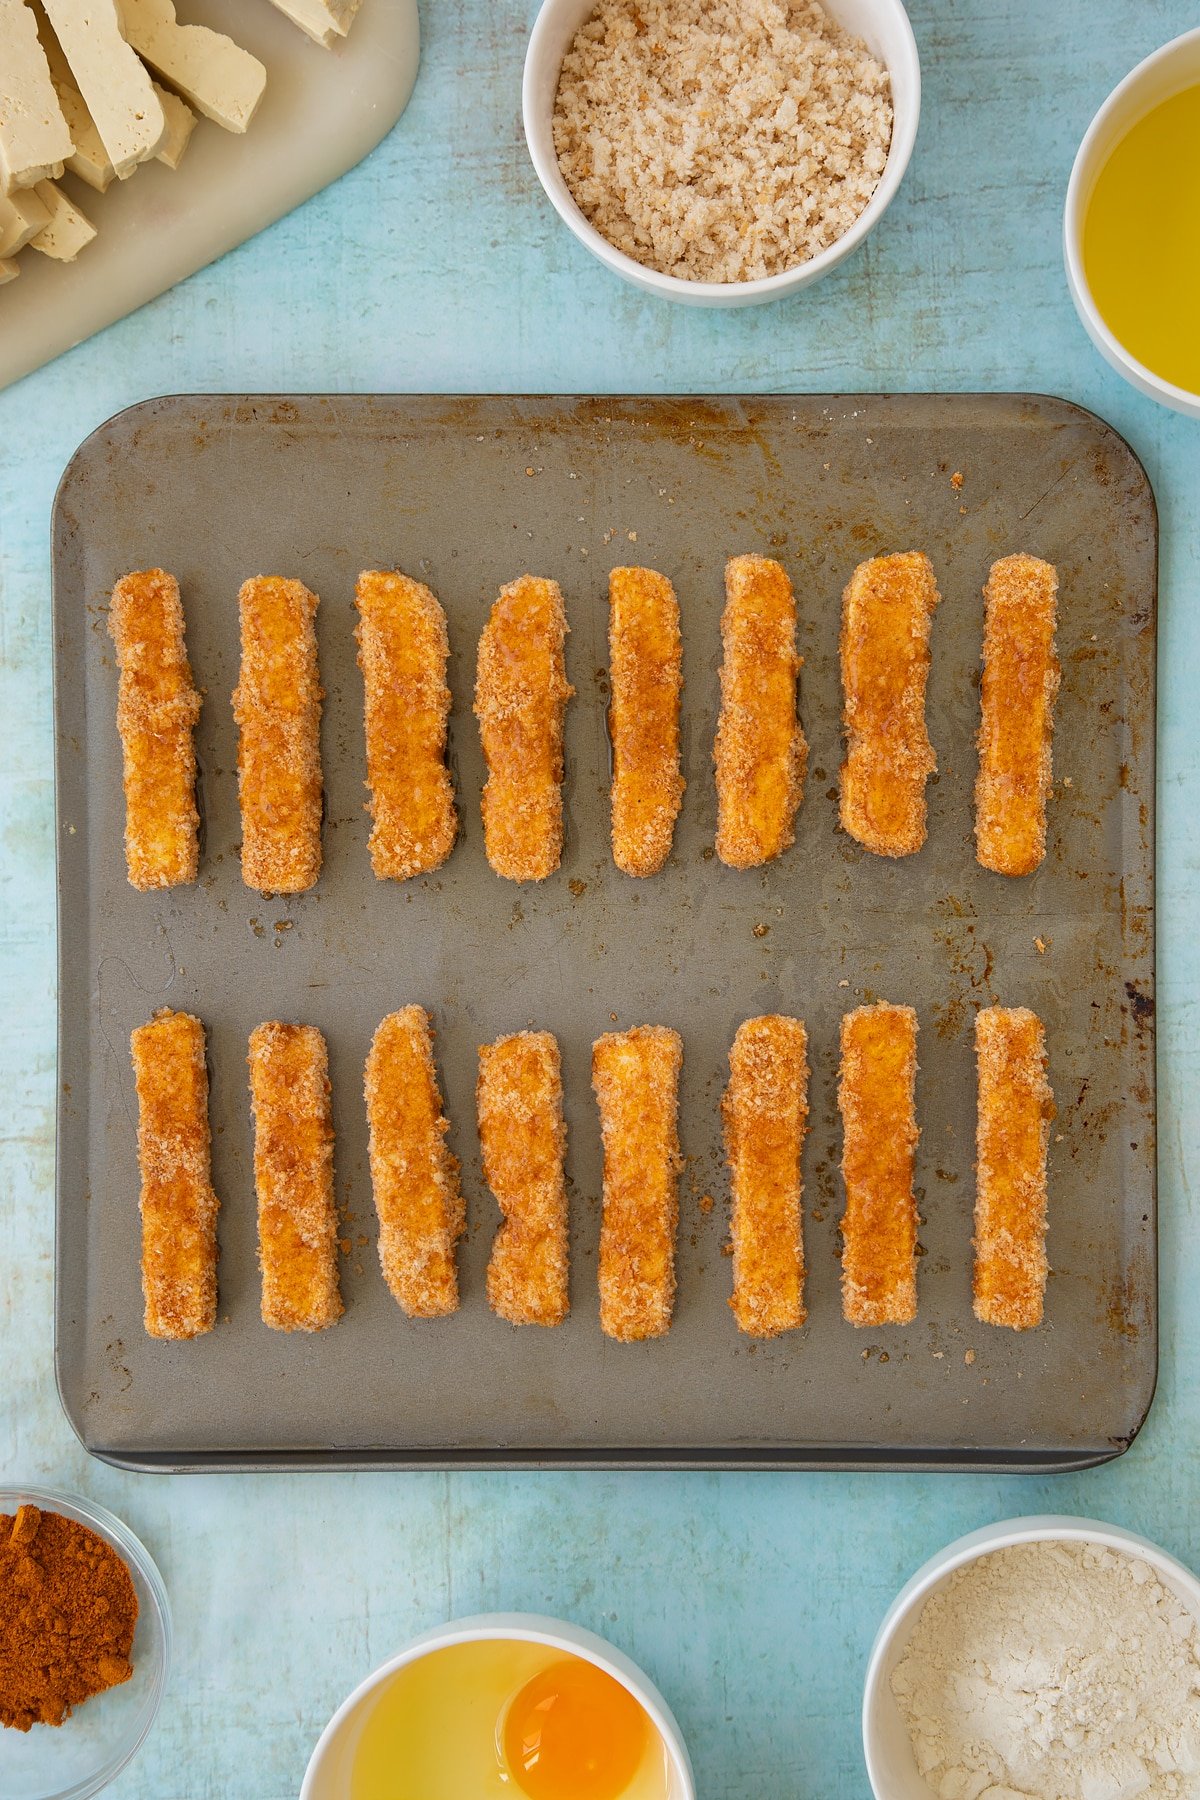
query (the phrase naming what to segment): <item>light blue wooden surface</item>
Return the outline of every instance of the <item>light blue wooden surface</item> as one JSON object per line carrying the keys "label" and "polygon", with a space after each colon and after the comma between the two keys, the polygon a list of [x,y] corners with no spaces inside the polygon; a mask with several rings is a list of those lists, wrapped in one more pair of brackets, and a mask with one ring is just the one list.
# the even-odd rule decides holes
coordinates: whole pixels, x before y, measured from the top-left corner
{"label": "light blue wooden surface", "polygon": [[[507,1606],[561,1613],[608,1634],[652,1670],[676,1708],[695,1756],[701,1800],[865,1800],[857,1714],[864,1660],[880,1613],[910,1569],[954,1534],[1005,1514],[1050,1509],[1099,1515],[1143,1531],[1200,1564],[1200,1361],[1195,1318],[1200,1259],[1195,1202],[1198,952],[1190,897],[1198,863],[1196,694],[1200,689],[1200,428],[1137,397],[1096,359],[1072,313],[1059,264],[1060,207],[1073,150],[1094,108],[1137,58],[1195,21],[1190,0],[915,0],[926,104],[915,159],[900,198],[868,247],[813,291],[770,309],[718,314],[666,308],[614,282],[561,229],[528,169],[518,122],[519,65],[533,7],[525,0],[441,0],[424,6],[425,56],[415,99],[396,133],[359,170],[252,244],[0,398],[0,722],[0,1479],[48,1480],[90,1493],[125,1516],[153,1548],[171,1591],[178,1635],[175,1674],[152,1742],[111,1792],[122,1800],[282,1800],[296,1792],[310,1745],[343,1692],[411,1634],[450,1615]],[[117,408],[152,393],[183,389],[838,390],[860,388],[1030,388],[1062,393],[1111,418],[1144,459],[1158,494],[1162,526],[1159,903],[1163,1372],[1151,1423],[1127,1457],[1099,1472],[1059,1479],[613,1475],[188,1478],[123,1477],[82,1454],[58,1409],[51,1366],[54,968],[48,517],[57,475],[81,436]]]}

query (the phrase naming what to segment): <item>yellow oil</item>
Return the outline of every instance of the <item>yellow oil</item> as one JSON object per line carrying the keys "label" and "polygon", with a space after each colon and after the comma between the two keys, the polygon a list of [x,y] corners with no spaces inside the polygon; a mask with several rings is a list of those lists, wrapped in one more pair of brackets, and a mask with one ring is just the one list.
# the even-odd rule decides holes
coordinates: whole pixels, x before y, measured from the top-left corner
{"label": "yellow oil", "polygon": [[363,1718],[351,1760],[350,1800],[670,1800],[671,1784],[663,1743],[642,1709],[620,1685],[583,1659],[512,1639],[469,1643],[437,1651],[406,1666],[382,1687]]}
{"label": "yellow oil", "polygon": [[1084,217],[1083,258],[1087,282],[1102,317],[1122,346],[1156,375],[1189,392],[1200,394],[1200,88],[1197,84],[1164,101],[1128,130],[1103,165]]}

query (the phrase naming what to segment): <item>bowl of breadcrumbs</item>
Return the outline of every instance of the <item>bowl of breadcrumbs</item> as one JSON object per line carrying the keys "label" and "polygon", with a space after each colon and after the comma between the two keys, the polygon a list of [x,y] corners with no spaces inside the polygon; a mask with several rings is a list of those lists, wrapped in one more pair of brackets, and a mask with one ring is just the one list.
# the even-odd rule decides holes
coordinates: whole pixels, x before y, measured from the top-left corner
{"label": "bowl of breadcrumbs", "polygon": [[525,137],[535,169],[559,216],[598,259],[630,283],[690,305],[738,306],[777,298],[817,280],[852,252],[883,215],[900,185],[915,140],[920,106],[920,60],[902,0],[595,0],[545,0],[531,36],[522,89]]}

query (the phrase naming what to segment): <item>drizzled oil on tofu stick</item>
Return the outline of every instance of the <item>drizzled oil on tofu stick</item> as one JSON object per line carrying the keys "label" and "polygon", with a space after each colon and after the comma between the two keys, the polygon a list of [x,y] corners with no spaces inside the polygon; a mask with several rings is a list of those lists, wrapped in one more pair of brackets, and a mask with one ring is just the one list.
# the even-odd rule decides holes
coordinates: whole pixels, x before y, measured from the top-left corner
{"label": "drizzled oil on tofu stick", "polygon": [[363,571],[356,586],[358,662],[364,676],[367,779],[373,823],[369,843],[375,877],[402,880],[438,869],[449,857],[458,830],[453,788],[446,764],[447,723],[452,700],[446,678],[449,648],[445,614],[429,588],[397,572]]}
{"label": "drizzled oil on tofu stick", "polygon": [[611,570],[609,635],[611,697],[608,717],[613,761],[611,834],[614,860],[623,873],[641,878],[659,872],[669,855],[685,784],[680,772],[679,721],[682,680],[682,650],[678,603],[670,580],[651,569],[624,567]]}
{"label": "drizzled oil on tofu stick", "polygon": [[1023,1330],[1041,1324],[1048,1269],[1045,1246],[1047,1223],[1047,1160],[1050,1124],[1056,1114],[1048,1078],[1044,1025],[1026,1008],[983,1008],[976,1016],[975,1039],[978,1072],[977,1181],[975,1216],[974,1314],[981,1322]]}
{"label": "drizzled oil on tofu stick", "polygon": [[726,565],[726,604],[722,619],[721,709],[714,751],[718,805],[717,854],[728,867],[753,868],[775,858],[794,842],[794,821],[802,796],[808,749],[797,717],[796,682],[803,660],[796,654],[796,608],[790,580],[780,563],[754,554],[732,558]]}
{"label": "drizzled oil on tofu stick", "polygon": [[262,1285],[261,1314],[265,1324],[276,1330],[313,1332],[333,1324],[342,1314],[337,1265],[338,1243],[333,1191],[333,1135],[326,1043],[317,1028],[273,1021],[258,1025],[249,1039],[250,1085],[255,1128],[254,1162]]}
{"label": "drizzled oil on tofu stick", "polygon": [[75,82],[119,180],[129,177],[140,163],[155,155],[168,137],[168,124],[148,71],[124,36],[117,0],[41,0]]}
{"label": "drizzled oil on tofu stick", "polygon": [[915,1119],[915,1093],[917,1020],[913,1008],[881,1003],[852,1010],[842,1020],[839,1101],[843,1125],[843,1173],[845,1190],[842,1272],[843,1314],[847,1321],[859,1327],[909,1323],[916,1315],[916,1247],[917,1213],[913,1189],[914,1155],[919,1134]]}
{"label": "drizzled oil on tofu stick", "polygon": [[513,1324],[559,1325],[568,1313],[568,1211],[564,1172],[566,1142],[559,1047],[551,1033],[524,1031],[480,1047],[477,1110],[484,1174],[504,1217],[492,1249],[487,1276],[488,1299],[493,1312]]}
{"label": "drizzled oil on tofu stick", "polygon": [[142,1268],[146,1333],[158,1339],[189,1339],[211,1331],[216,1320],[218,1201],[211,1184],[208,1094],[204,1028],[198,1017],[164,1008],[131,1034],[131,1051],[139,1110],[138,1155],[141,1178]]}
{"label": "drizzled oil on tofu stick", "polygon": [[57,98],[44,51],[40,45],[34,11],[21,0],[0,0],[0,197],[32,187],[39,181],[60,176],[72,151],[70,131]]}
{"label": "drizzled oil on tofu stick", "polygon": [[841,827],[872,853],[895,857],[916,853],[926,841],[926,781],[937,765],[925,725],[925,702],[931,626],[939,595],[931,563],[922,552],[909,552],[870,559],[856,568],[844,592],[840,648],[847,752],[841,771]]}
{"label": "drizzled oil on tofu stick", "polygon": [[323,694],[319,679],[315,619],[319,599],[297,580],[261,576],[244,583],[240,591],[241,657],[239,684],[233,695],[234,716],[239,729],[238,767],[242,830],[242,873],[245,886],[267,893],[303,893],[317,882],[322,862],[321,831],[322,791],[320,723]]}
{"label": "drizzled oil on tofu stick", "polygon": [[384,1277],[395,1300],[411,1318],[434,1318],[454,1313],[460,1304],[454,1246],[465,1228],[465,1210],[459,1182],[459,1164],[444,1142],[448,1129],[434,1061],[432,1023],[422,1007],[410,1005],[384,1018],[374,1034],[366,1066],[365,1086],[372,1185],[379,1222],[379,1254]]}
{"label": "drizzled oil on tofu stick", "polygon": [[802,1022],[781,1014],[746,1020],[738,1029],[729,1055],[730,1079],[722,1104],[726,1153],[731,1173],[732,1204],[733,1294],[730,1303],[740,1330],[757,1338],[771,1338],[805,1322],[800,1163],[807,1118],[807,1037]]}
{"label": "drizzled oil on tofu stick", "polygon": [[518,882],[543,880],[559,866],[562,848],[563,729],[566,705],[574,691],[566,679],[564,649],[567,626],[561,591],[556,582],[526,575],[501,589],[479,643],[475,705],[489,775],[481,797],[486,856],[496,874]]}
{"label": "drizzled oil on tofu stick", "polygon": [[1055,649],[1058,574],[1050,563],[1020,553],[993,563],[986,588],[978,775],[975,794],[977,859],[984,868],[1012,877],[1032,873],[1044,859],[1046,846],[1046,803],[1051,789],[1053,709],[1061,675]]}
{"label": "drizzled oil on tofu stick", "polygon": [[114,587],[108,623],[119,666],[117,725],[122,744],[126,811],[125,846],[129,882],[142,891],[194,882],[198,872],[198,814],[195,800],[196,766],[193,736],[202,701],[194,685],[185,643],[183,614],[177,580],[160,568],[128,574]]}
{"label": "drizzled oil on tofu stick", "polygon": [[678,1220],[678,1177],[681,1167],[677,1126],[678,1086],[684,1048],[678,1033],[665,1027],[643,1026],[624,1032],[604,1034],[593,1045],[592,1075],[600,1116],[604,1163],[603,1208],[599,1264],[600,1320],[603,1331],[618,1342],[635,1342],[664,1335],[670,1328],[676,1287],[675,1255]]}

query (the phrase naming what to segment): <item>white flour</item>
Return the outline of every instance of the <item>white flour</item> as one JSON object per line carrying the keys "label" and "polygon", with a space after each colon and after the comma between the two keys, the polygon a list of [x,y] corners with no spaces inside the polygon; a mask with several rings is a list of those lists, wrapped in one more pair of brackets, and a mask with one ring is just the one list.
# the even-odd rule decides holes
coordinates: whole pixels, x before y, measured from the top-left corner
{"label": "white flour", "polygon": [[938,1800],[1157,1800],[1200,1800],[1200,1637],[1195,1620],[1144,1561],[1081,1544],[1039,1543],[997,1551],[964,1568],[926,1602],[911,1640],[892,1676],[892,1689],[907,1725],[919,1769]]}

